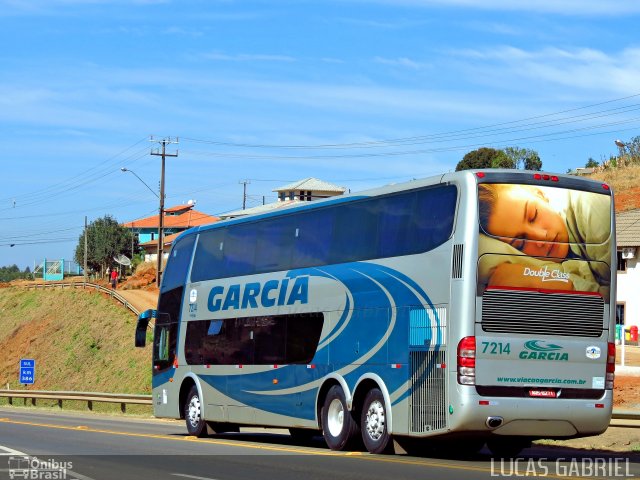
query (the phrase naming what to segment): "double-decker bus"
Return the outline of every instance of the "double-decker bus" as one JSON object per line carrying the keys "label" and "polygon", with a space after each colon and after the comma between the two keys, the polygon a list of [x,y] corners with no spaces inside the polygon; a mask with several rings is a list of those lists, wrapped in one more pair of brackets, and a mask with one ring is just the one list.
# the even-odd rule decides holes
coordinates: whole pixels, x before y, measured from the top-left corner
{"label": "double-decker bus", "polygon": [[157,417],[184,418],[189,434],[197,436],[238,430],[242,426],[284,427],[299,438],[321,434],[332,450],[366,447],[372,453],[390,452],[394,439],[414,446],[433,436],[454,440],[459,451],[474,452],[486,445],[495,455],[515,455],[535,438],[567,438],[601,434],[607,427],[611,417],[614,374],[615,238],[612,192],[607,184],[573,176],[509,170],[462,171],[280,209],[274,213],[238,218],[187,230],[175,240],[164,272],[157,309],[142,313],[137,324],[136,346],[144,346],[149,320],[153,319],[153,405]]}

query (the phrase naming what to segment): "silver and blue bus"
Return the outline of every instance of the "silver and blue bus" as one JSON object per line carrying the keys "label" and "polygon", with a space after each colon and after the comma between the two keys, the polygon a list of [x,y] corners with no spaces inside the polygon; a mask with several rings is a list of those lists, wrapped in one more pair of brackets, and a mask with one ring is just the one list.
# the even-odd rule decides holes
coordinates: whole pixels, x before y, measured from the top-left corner
{"label": "silver and blue bus", "polygon": [[163,276],[157,309],[142,313],[136,331],[136,346],[144,346],[149,322],[153,319],[153,404],[156,417],[184,418],[189,434],[200,437],[250,426],[288,428],[293,436],[303,438],[321,434],[332,450],[365,449],[375,454],[392,451],[393,441],[419,449],[433,437],[469,454],[486,445],[495,455],[515,455],[537,438],[566,438],[596,435],[606,430],[611,417],[614,374],[615,239],[613,193],[607,184],[574,176],[510,170],[474,170],[446,174],[314,202],[305,202],[271,213],[232,219],[184,231],[174,242]]}

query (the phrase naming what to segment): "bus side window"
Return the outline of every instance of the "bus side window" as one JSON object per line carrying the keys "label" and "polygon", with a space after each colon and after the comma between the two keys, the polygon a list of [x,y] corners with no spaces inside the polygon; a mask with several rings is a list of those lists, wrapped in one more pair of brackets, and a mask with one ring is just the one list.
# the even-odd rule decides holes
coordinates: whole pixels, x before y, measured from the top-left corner
{"label": "bus side window", "polygon": [[195,241],[195,235],[189,235],[179,240],[173,247],[171,251],[170,256],[162,276],[161,294],[184,285],[188,268],[191,262],[191,258]]}
{"label": "bus side window", "polygon": [[221,228],[206,231],[200,234],[194,258],[191,274],[191,282],[197,282],[214,278],[218,278],[223,276],[223,256],[225,241],[226,229]]}

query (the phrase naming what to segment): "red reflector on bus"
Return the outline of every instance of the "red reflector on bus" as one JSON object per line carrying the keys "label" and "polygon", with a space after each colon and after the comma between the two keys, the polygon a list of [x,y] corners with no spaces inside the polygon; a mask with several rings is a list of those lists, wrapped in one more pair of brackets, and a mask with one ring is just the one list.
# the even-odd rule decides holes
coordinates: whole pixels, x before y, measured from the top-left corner
{"label": "red reflector on bus", "polygon": [[491,404],[490,403],[488,400],[480,400],[479,402],[479,406],[480,405],[486,406]]}
{"label": "red reflector on bus", "polygon": [[243,365],[242,364],[238,364],[237,366],[236,364],[236,368],[243,368]]}
{"label": "red reflector on bus", "polygon": [[596,404],[595,403],[595,408],[604,408],[605,406],[604,404],[600,403]]}
{"label": "red reflector on bus", "polygon": [[479,178],[483,178],[485,177],[485,173],[483,172],[476,172],[476,176]]}
{"label": "red reflector on bus", "polygon": [[308,367],[306,368],[310,369],[314,369],[316,368],[315,364],[310,364],[306,366]]}
{"label": "red reflector on bus", "polygon": [[391,364],[391,368],[396,369],[397,369],[401,368],[401,364]]}
{"label": "red reflector on bus", "polygon": [[606,184],[602,184],[602,188],[606,190],[608,190],[611,188]]}
{"label": "red reflector on bus", "polygon": [[277,363],[276,365],[275,363],[273,366],[274,369],[277,369],[278,367]]}

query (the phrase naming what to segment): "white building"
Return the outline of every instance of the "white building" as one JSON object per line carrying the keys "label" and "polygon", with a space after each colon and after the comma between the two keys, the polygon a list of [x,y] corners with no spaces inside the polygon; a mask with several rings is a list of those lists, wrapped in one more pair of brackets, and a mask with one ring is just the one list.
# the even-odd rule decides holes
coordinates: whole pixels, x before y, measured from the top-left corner
{"label": "white building", "polygon": [[632,326],[640,327],[640,263],[638,258],[640,254],[640,208],[616,214],[616,226],[618,258],[617,275],[617,299],[616,318],[617,324],[623,324],[627,330]]}
{"label": "white building", "polygon": [[272,190],[278,193],[278,200],[281,201],[291,200],[310,201],[321,199],[343,194],[346,190],[344,187],[340,187],[330,183],[314,178],[310,177]]}
{"label": "white building", "polygon": [[343,194],[347,189],[315,178],[310,177],[272,190],[278,194],[278,201],[276,202],[245,209],[233,211],[219,215],[222,220],[248,215],[265,213],[298,204],[301,202],[313,201]]}

